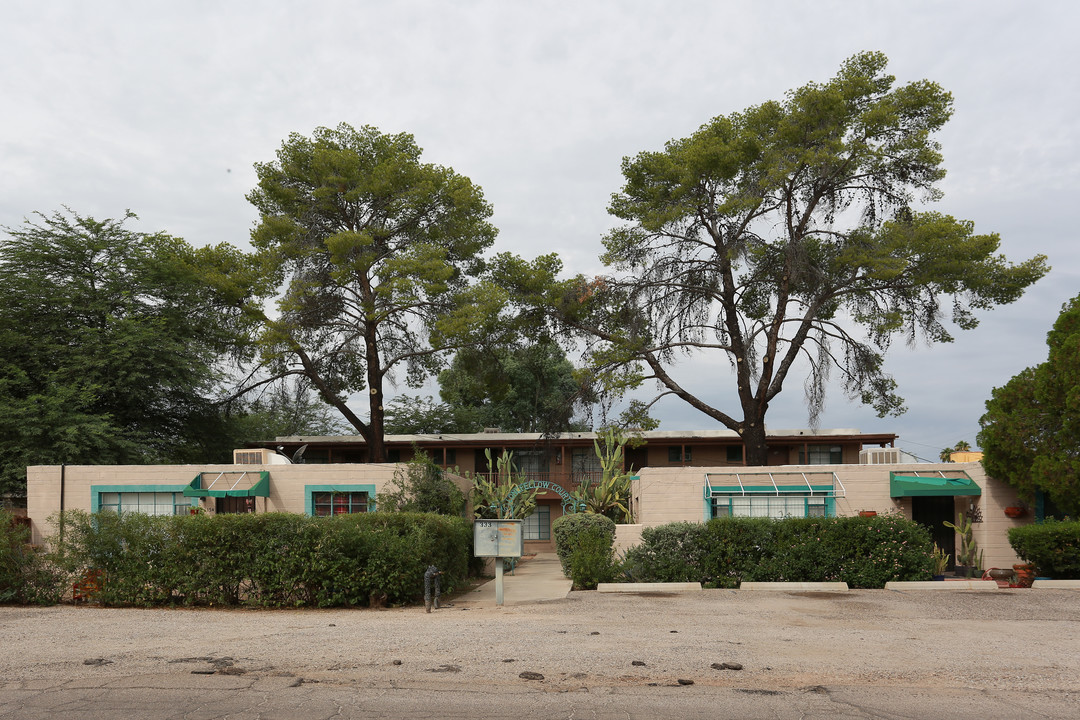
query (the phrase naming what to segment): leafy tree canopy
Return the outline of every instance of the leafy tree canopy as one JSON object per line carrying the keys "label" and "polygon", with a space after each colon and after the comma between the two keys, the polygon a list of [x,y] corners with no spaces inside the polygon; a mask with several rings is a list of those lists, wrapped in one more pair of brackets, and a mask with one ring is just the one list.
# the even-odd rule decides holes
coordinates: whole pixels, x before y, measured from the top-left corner
{"label": "leafy tree canopy", "polygon": [[[457,347],[465,333],[483,333],[484,323],[467,320],[497,315],[506,294],[476,287],[472,281],[484,270],[483,252],[493,243],[496,232],[487,220],[492,213],[479,188],[451,169],[420,162],[421,151],[410,134],[387,135],[372,127],[355,128],[343,123],[334,129],[318,128],[310,138],[294,133],[282,145],[274,162],[257,164],[258,187],[247,196],[262,216],[251,237],[265,267],[285,286],[277,317],[261,316],[265,329],[260,341],[264,359],[274,376],[303,374],[367,441],[372,461],[384,459],[384,386],[401,377],[414,386],[441,367],[443,352]],[[369,397],[369,416],[364,420],[348,407],[347,397],[363,390]]]}
{"label": "leafy tree canopy", "polygon": [[993,390],[982,418],[978,441],[984,453],[983,462],[988,474],[1015,487],[1021,496],[1032,502],[1037,491],[1046,491],[1059,509],[1074,516],[1080,512],[1080,295],[1065,304],[1047,339],[1049,354],[1047,361],[1035,367],[1025,369],[1002,387]]}
{"label": "leafy tree canopy", "polygon": [[439,374],[440,395],[448,406],[469,410],[482,427],[497,427],[506,432],[550,433],[588,430],[588,423],[576,416],[594,400],[593,393],[579,382],[572,365],[559,345],[550,339],[541,339],[527,345],[491,349],[480,347],[464,349],[455,354],[451,367]]}
{"label": "leafy tree canopy", "polygon": [[0,241],[0,490],[23,493],[27,464],[118,463],[205,461],[217,451],[223,421],[218,403],[227,358],[243,356],[246,319],[207,287],[203,268],[228,266],[239,254],[227,246],[193,249],[182,240],[163,233],[136,233],[123,225],[135,215],[101,221],[68,210],[27,220]]}
{"label": "leafy tree canopy", "polygon": [[479,432],[482,426],[471,408],[452,407],[446,403],[437,402],[430,396],[400,395],[391,400],[386,409],[385,429],[388,434],[417,434],[470,433]]}
{"label": "leafy tree canopy", "polygon": [[[914,202],[938,200],[937,182],[946,174],[934,134],[952,115],[952,97],[939,86],[926,80],[896,86],[881,53],[862,53],[846,61],[834,79],[793,89],[785,98],[713,119],[691,136],[623,160],[624,187],[613,198],[608,211],[626,223],[607,234],[602,259],[614,272],[609,276],[552,283],[550,291],[535,282],[522,287],[553,307],[560,322],[586,337],[590,370],[609,388],[630,388],[650,380],[742,436],[749,464],[765,464],[765,415],[792,372],[808,368],[804,386],[811,424],[817,424],[831,371],[839,373],[845,391],[883,414],[903,412],[903,404],[883,358],[894,336],[944,343],[953,340],[945,318],[963,330],[977,325],[976,312],[1014,301],[1048,269],[1041,255],[1014,266],[998,253],[999,236],[975,233],[972,222],[914,208]],[[729,360],[740,407],[735,412],[712,406],[688,389],[676,373],[679,357],[701,353]]]}

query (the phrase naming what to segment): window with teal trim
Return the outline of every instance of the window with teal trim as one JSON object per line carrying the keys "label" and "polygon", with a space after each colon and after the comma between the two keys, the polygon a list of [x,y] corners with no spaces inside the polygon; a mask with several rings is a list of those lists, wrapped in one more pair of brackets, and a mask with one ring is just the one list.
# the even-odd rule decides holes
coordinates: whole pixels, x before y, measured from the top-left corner
{"label": "window with teal trim", "polygon": [[524,540],[550,540],[550,507],[546,505],[538,505],[533,513],[523,521],[523,536]]}
{"label": "window with teal trim", "polygon": [[177,492],[100,492],[99,497],[99,510],[119,513],[132,512],[137,512],[149,515],[170,515],[185,514],[189,512],[191,505],[190,500]]}
{"label": "window with teal trim", "polygon": [[312,499],[313,514],[317,516],[327,516],[358,513],[364,513],[368,511],[368,492],[312,492]]}
{"label": "window with teal trim", "polygon": [[825,496],[806,493],[787,493],[780,495],[714,495],[711,500],[712,517],[768,517],[778,519],[789,517],[827,517],[831,515],[829,499]]}

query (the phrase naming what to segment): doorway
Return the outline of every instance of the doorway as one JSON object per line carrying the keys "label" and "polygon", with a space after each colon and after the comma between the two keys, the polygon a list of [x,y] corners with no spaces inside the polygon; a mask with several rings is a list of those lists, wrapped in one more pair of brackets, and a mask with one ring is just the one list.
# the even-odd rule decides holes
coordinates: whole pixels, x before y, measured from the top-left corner
{"label": "doorway", "polygon": [[953,496],[917,496],[912,498],[912,517],[913,521],[923,525],[929,530],[932,539],[950,558],[947,569],[952,569],[956,566],[955,531],[943,525],[944,521],[955,522],[955,502]]}
{"label": "doorway", "polygon": [[255,511],[255,497],[238,497],[228,496],[216,498],[216,504],[215,511],[219,514],[244,513],[251,513]]}

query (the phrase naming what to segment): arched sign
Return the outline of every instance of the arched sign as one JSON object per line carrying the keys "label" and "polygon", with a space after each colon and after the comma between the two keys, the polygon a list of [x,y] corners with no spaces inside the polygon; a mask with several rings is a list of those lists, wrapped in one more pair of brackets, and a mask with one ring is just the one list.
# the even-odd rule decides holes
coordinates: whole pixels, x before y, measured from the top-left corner
{"label": "arched sign", "polygon": [[507,497],[507,510],[512,509],[514,498],[521,492],[534,489],[552,491],[561,497],[563,514],[581,511],[585,509],[585,503],[575,500],[571,494],[559,484],[550,481],[536,480],[530,480],[516,486],[511,490]]}

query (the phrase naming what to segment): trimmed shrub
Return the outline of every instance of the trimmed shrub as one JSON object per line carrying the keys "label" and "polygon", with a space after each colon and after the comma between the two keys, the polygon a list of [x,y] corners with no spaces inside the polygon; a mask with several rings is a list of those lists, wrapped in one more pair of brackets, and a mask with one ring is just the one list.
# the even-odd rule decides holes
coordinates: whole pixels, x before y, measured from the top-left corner
{"label": "trimmed shrub", "polygon": [[703,524],[675,523],[642,530],[642,544],[628,551],[624,566],[632,568],[636,579],[643,581],[700,582],[707,587],[735,587],[743,581],[843,581],[855,588],[882,588],[887,581],[930,579],[932,567],[932,544],[928,531],[920,525],[898,516],[887,515],[870,518],[799,518],[779,520],[764,518],[719,518]]}
{"label": "trimmed shrub", "polygon": [[133,513],[127,514],[71,512],[65,515],[67,530],[61,556],[76,577],[90,570],[100,571],[105,579],[97,599],[105,604],[149,606],[172,605],[256,605],[270,607],[367,605],[373,598],[394,604],[418,600],[423,594],[423,573],[430,564],[444,570],[443,587],[449,592],[466,581],[471,555],[471,525],[465,518],[416,513],[375,513],[312,518],[288,513],[208,515],[154,517]]}
{"label": "trimmed shrub", "polygon": [[575,513],[560,517],[551,525],[564,574],[571,578],[575,589],[595,589],[598,583],[612,580],[616,571],[614,555],[615,522],[611,518],[594,513]]}
{"label": "trimmed shrub", "polygon": [[1048,519],[1043,523],[1011,528],[1008,533],[1009,541],[1016,554],[1026,562],[1036,565],[1038,573],[1058,579],[1080,579],[1080,521],[1057,521]]}

